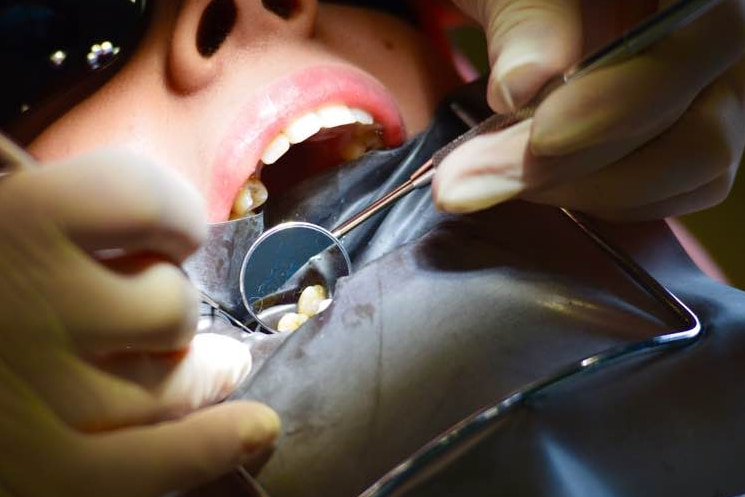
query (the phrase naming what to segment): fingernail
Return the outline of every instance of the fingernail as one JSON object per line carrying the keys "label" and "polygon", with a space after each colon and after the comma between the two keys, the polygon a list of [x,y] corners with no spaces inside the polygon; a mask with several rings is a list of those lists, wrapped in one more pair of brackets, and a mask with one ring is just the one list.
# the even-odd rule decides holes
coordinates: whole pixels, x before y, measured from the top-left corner
{"label": "fingernail", "polygon": [[241,428],[240,437],[242,444],[242,455],[240,463],[241,466],[262,466],[266,457],[274,451],[274,441],[279,434],[281,424],[278,416],[273,410],[263,404],[256,402],[251,402],[251,415],[244,418]]}
{"label": "fingernail", "polygon": [[[521,40],[521,43],[513,43],[505,47],[497,60],[494,70],[495,77],[489,92],[491,96],[499,94],[505,107],[494,109],[500,111],[514,111],[526,104],[535,92],[539,90],[545,78],[544,62],[539,48],[534,46],[529,41]],[[490,104],[498,104],[498,102],[490,102]]]}
{"label": "fingernail", "polygon": [[491,207],[514,197],[524,189],[523,183],[518,180],[491,174],[484,174],[461,178],[448,185],[440,186],[436,202],[438,208],[444,211],[454,213],[470,213]]}
{"label": "fingernail", "polygon": [[246,417],[241,427],[241,431],[240,436],[243,443],[243,453],[248,460],[252,459],[255,455],[263,450],[273,442],[279,434],[281,423],[277,414],[270,407],[257,403],[252,403],[251,410],[251,415]]}
{"label": "fingernail", "polygon": [[463,144],[445,158],[438,168],[433,190],[434,197],[437,207],[443,211],[455,213],[466,213],[490,207],[518,195],[526,189],[523,176],[523,165],[532,122],[533,120],[529,119],[498,133],[479,136]]}

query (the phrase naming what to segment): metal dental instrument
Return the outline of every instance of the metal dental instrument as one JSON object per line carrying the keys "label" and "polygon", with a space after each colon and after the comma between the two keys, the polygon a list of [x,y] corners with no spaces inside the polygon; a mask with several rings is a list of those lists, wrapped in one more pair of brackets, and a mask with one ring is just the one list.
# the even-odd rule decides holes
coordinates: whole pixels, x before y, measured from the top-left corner
{"label": "metal dental instrument", "polygon": [[413,190],[430,184],[434,176],[436,169],[445,157],[461,144],[479,135],[498,131],[529,118],[533,116],[538,105],[558,87],[575,80],[597,69],[622,62],[645,50],[672,32],[685,26],[722,0],[681,0],[636,26],[617,39],[588,56],[559,77],[549,81],[533,100],[524,107],[511,114],[494,114],[440,149],[429,160],[413,173],[407,181],[332,230],[333,236],[340,237],[378,212]]}
{"label": "metal dental instrument", "polygon": [[691,345],[704,337],[704,331],[697,315],[679,299],[629,256],[606,239],[581,215],[562,209],[563,214],[572,222],[603,251],[638,285],[664,307],[677,320],[673,331],[641,341],[610,348],[593,355],[566,365],[553,374],[525,386],[462,420],[426,444],[411,456],[389,471],[357,497],[400,497],[413,488],[431,478],[453,459],[496,431],[507,415],[558,385],[581,375],[604,369],[621,362],[647,354],[660,353]]}
{"label": "metal dental instrument", "polygon": [[[266,312],[281,303],[285,312],[292,310],[292,299],[296,302],[301,288],[292,283],[302,281],[306,284],[322,284],[331,294],[336,280],[352,271],[349,258],[339,239],[372,216],[414,190],[430,184],[440,162],[461,144],[481,134],[499,131],[531,117],[540,103],[557,88],[595,70],[624,61],[643,51],[672,32],[684,26],[722,0],[681,0],[644,21],[614,41],[588,56],[562,75],[549,81],[530,103],[513,113],[492,115],[440,149],[405,182],[348,219],[342,222],[329,232],[322,228],[304,223],[287,223],[276,226],[257,240],[244,259],[240,275],[240,289],[244,305],[250,314],[266,329],[273,330],[273,323],[266,319]],[[318,278],[314,282],[306,270],[319,266],[328,267],[333,266],[339,269],[330,279]],[[309,236],[316,242],[313,230],[326,232],[321,238],[328,239],[325,244],[312,251],[300,247]],[[284,254],[296,260],[278,261]],[[336,263],[329,263],[331,256],[338,259]],[[299,233],[293,240],[292,231]],[[272,244],[273,248],[260,246]]]}

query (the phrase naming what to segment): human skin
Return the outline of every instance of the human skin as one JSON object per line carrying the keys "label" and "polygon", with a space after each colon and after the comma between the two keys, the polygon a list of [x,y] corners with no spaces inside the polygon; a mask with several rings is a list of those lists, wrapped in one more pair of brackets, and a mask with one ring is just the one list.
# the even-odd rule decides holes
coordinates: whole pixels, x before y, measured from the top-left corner
{"label": "human skin", "polygon": [[[224,352],[190,340],[196,328],[197,293],[177,266],[204,238],[206,216],[213,221],[227,220],[233,197],[255,166],[258,150],[224,151],[238,143],[265,143],[265,135],[253,140],[239,136],[283,125],[293,112],[289,107],[267,122],[252,114],[262,95],[280,93],[287,77],[308,82],[328,93],[334,104],[347,98],[380,119],[386,144],[393,146],[424,127],[437,100],[457,81],[446,65],[433,64],[432,52],[413,27],[379,13],[300,0],[289,20],[278,16],[253,1],[239,3],[236,23],[219,50],[207,59],[196,52],[195,33],[207,0],[156,2],[153,22],[139,51],[106,85],[74,107],[38,136],[28,149],[44,166],[21,171],[2,181],[0,260],[0,337],[3,365],[0,399],[6,408],[0,421],[1,486],[18,495],[158,495],[216,477],[240,464],[258,460],[278,433],[279,421],[271,409],[243,400],[188,412],[225,397],[239,379],[244,360],[227,361]],[[299,113],[319,104],[317,90],[298,96]],[[99,260],[97,250],[115,248],[125,253],[123,260]],[[134,372],[105,363],[111,358],[133,359]],[[175,364],[187,365],[190,374],[182,375]],[[238,160],[219,159],[236,154]]]}
{"label": "human skin", "polygon": [[[122,147],[179,171],[201,191],[207,201],[210,221],[222,221],[228,218],[233,198],[258,161],[261,152],[243,144],[256,141],[261,149],[287,120],[324,103],[349,103],[369,111],[384,124],[385,145],[393,146],[425,127],[438,100],[458,81],[448,64],[432,56],[432,51],[413,26],[384,13],[305,0],[297,3],[291,18],[285,19],[262,7],[260,2],[238,2],[235,25],[215,54],[207,58],[199,54],[194,37],[208,0],[183,1],[157,1],[152,26],[136,55],[112,80],[49,127],[29,146],[32,153],[43,161],[54,161],[105,146]],[[356,85],[376,87],[367,95],[322,89],[313,102],[296,97],[287,108],[270,108],[285,95],[313,93],[315,86],[344,85],[354,77]],[[335,82],[326,81],[333,76],[317,75],[325,69],[345,71],[334,75]],[[287,77],[300,78],[293,89],[283,82]],[[261,100],[267,93],[271,95],[269,105]]]}

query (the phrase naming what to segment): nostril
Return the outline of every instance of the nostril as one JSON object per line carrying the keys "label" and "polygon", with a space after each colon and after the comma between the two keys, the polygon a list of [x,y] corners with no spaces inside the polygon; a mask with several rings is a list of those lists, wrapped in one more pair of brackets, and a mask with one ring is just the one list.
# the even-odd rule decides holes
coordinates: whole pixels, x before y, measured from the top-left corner
{"label": "nostril", "polygon": [[202,15],[197,32],[197,48],[200,54],[205,57],[209,57],[218,51],[220,47],[232,30],[235,24],[237,16],[237,11],[234,0],[212,0],[206,8]]}
{"label": "nostril", "polygon": [[295,14],[298,9],[298,0],[262,0],[262,4],[264,8],[285,19],[289,19]]}

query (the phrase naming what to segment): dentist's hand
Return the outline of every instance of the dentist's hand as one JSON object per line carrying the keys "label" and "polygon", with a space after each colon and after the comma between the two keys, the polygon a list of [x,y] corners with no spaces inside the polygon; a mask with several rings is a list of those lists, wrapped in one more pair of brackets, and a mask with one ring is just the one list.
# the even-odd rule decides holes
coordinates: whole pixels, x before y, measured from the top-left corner
{"label": "dentist's hand", "polygon": [[[200,336],[193,340],[198,296],[176,265],[199,245],[207,227],[200,196],[172,172],[120,152],[108,151],[62,163],[16,173],[0,180],[0,488],[14,495],[44,496],[55,495],[157,496],[213,478],[261,455],[277,434],[279,423],[273,411],[255,402],[228,403],[189,414],[194,409],[225,398],[250,367],[250,354],[240,343],[221,336]],[[104,263],[99,257],[105,250],[110,258]]]}
{"label": "dentist's hand", "polygon": [[[434,185],[435,200],[442,210],[469,213],[514,197],[582,210],[613,220],[641,220],[676,215],[712,206],[727,196],[745,147],[745,1],[726,0],[686,28],[669,36],[646,52],[624,63],[594,72],[555,91],[541,104],[533,118],[503,133],[481,136],[460,147],[441,164]],[[673,2],[641,0],[593,3],[569,0],[453,0],[483,25],[487,36],[491,65],[488,99],[495,112],[505,112],[525,104],[553,76],[561,73],[581,58],[583,45],[595,47],[612,39],[636,22],[599,12],[598,4],[627,15],[632,9],[655,11]]]}

